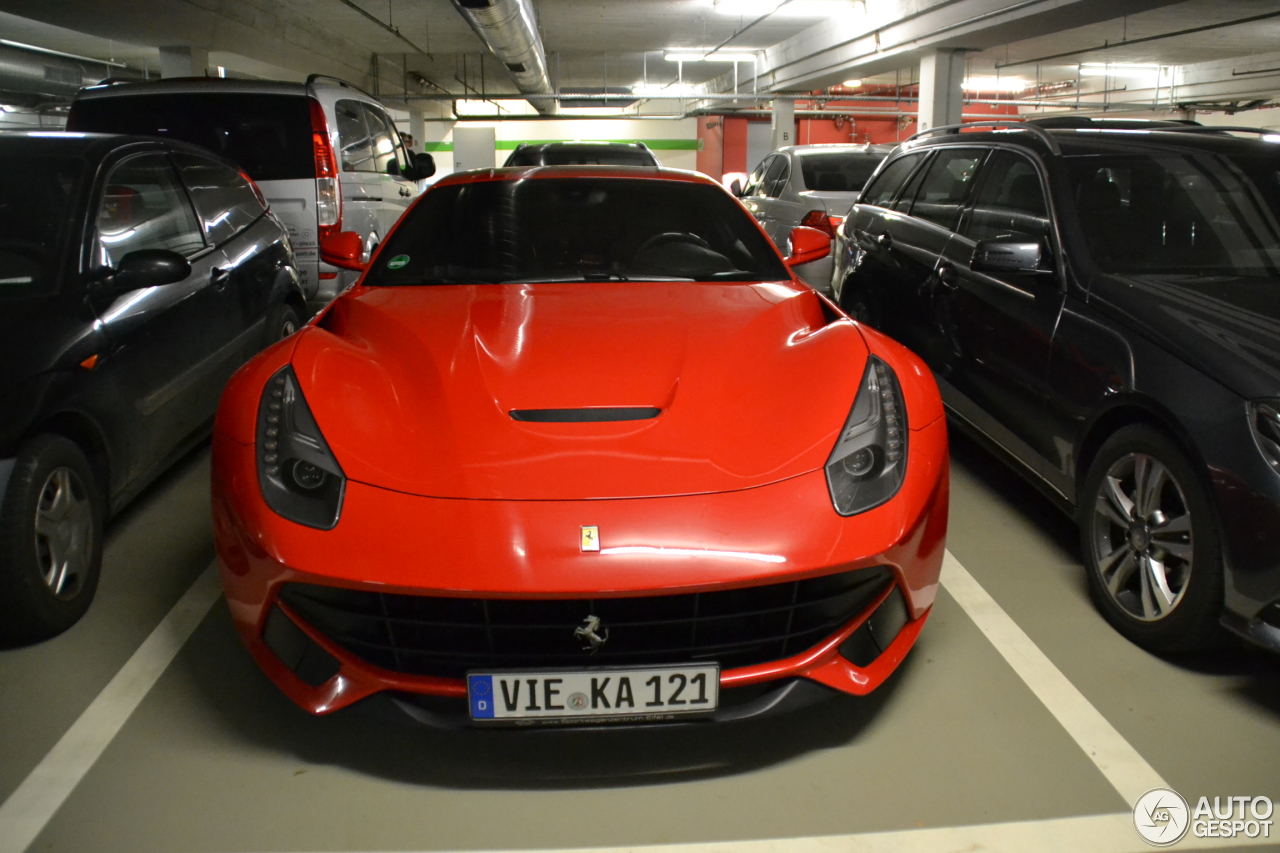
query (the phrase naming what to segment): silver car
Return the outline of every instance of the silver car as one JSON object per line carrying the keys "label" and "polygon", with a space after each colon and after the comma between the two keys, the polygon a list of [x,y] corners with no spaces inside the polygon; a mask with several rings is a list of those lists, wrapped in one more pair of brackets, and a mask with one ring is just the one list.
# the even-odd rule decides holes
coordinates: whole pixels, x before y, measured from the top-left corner
{"label": "silver car", "polygon": [[[783,147],[767,156],[754,170],[738,194],[775,244],[785,255],[788,251],[787,241],[792,228],[799,225],[814,227],[834,236],[835,227],[856,201],[862,187],[880,163],[896,147],[889,145],[816,144]],[[828,257],[794,268],[798,275],[815,289],[830,293],[833,261]]]}

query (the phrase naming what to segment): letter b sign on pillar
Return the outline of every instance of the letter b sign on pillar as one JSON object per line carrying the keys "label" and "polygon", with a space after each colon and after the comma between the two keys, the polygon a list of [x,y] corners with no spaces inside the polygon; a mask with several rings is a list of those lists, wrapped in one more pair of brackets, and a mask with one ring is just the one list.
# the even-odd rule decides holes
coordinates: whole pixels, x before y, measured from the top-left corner
{"label": "letter b sign on pillar", "polygon": [[771,150],[795,144],[795,136],[794,101],[778,99],[773,101],[771,133]]}

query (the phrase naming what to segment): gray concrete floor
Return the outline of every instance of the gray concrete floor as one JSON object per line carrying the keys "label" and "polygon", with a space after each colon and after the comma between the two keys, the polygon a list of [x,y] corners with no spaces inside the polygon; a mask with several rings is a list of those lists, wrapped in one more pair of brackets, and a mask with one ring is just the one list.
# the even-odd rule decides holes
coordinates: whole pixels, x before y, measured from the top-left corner
{"label": "gray concrete floor", "polygon": [[[944,590],[915,650],[892,680],[869,698],[840,700],[770,720],[713,728],[572,732],[435,731],[354,711],[313,719],[294,707],[257,670],[234,636],[225,606],[219,602],[30,849],[34,851],[291,851],[515,849],[784,838],[1122,813],[1130,808]],[[1151,656],[1123,640],[1102,621],[1088,601],[1072,526],[1030,488],[967,442],[955,440],[950,551],[1117,730],[1186,798],[1263,794],[1280,801],[1280,660],[1248,649],[1177,661]],[[0,653],[0,802],[18,786],[211,560],[207,449],[188,457],[111,526],[99,599],[82,623],[49,643]]]}

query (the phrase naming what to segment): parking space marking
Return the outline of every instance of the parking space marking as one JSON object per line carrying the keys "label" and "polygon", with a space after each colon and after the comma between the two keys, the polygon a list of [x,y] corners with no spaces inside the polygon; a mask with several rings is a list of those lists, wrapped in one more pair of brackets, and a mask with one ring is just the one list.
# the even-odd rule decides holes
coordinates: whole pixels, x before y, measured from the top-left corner
{"label": "parking space marking", "polygon": [[[1134,826],[1132,814],[1123,813],[967,826],[903,830],[829,836],[634,846],[566,849],[566,853],[750,853],[956,853],[960,851],[981,851],[985,853],[1076,853],[1148,853],[1155,848],[1141,839]],[[1189,835],[1169,849],[1176,851],[1250,847],[1275,844],[1275,839],[1237,839],[1197,838]],[[543,851],[510,851],[507,853],[547,853]]]}
{"label": "parking space marking", "polygon": [[23,853],[39,834],[111,742],[180,650],[222,593],[216,562],[209,565],[71,727],[0,807],[0,853]]}
{"label": "parking space marking", "polygon": [[941,575],[941,583],[1002,656],[1099,769],[1128,804],[1133,805],[1147,790],[1170,786],[1065,676],[948,550],[945,555]]}

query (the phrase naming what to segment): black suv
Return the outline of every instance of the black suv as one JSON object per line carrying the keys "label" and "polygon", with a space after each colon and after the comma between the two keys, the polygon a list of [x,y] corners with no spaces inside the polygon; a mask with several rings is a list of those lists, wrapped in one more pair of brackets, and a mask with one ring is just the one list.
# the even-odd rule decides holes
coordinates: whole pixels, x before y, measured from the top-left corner
{"label": "black suv", "polygon": [[661,165],[651,150],[642,143],[606,142],[548,142],[544,143],[520,143],[506,161],[503,167],[520,167],[566,165],[617,165],[624,166],[657,167]]}
{"label": "black suv", "polygon": [[1219,623],[1264,646],[1280,651],[1280,143],[1266,131],[1189,126],[1114,128],[1098,122],[1067,128],[984,122],[917,135],[884,162],[839,230],[832,289],[845,310],[902,341],[925,358],[935,373],[953,424],[979,439],[1078,519],[1092,594],[1102,613],[1127,637],[1154,651],[1202,648],[1217,639]]}
{"label": "black suv", "polygon": [[38,639],[70,627],[87,609],[98,581],[105,520],[209,432],[223,384],[238,367],[264,346],[294,332],[302,323],[303,297],[286,229],[268,209],[257,187],[232,163],[194,146],[157,139],[77,133],[0,133],[0,641]]}

